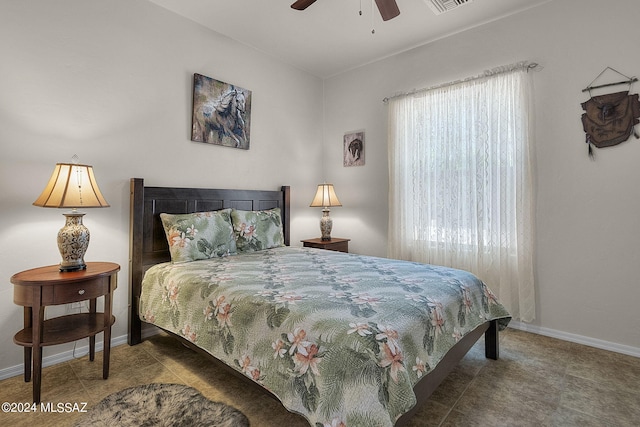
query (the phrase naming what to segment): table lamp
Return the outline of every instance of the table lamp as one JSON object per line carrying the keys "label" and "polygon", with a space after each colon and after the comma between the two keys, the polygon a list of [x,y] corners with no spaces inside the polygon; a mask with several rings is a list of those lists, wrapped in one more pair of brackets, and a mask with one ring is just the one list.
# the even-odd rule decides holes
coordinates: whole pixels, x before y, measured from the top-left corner
{"label": "table lamp", "polygon": [[323,215],[320,221],[320,227],[322,235],[321,240],[324,241],[331,241],[332,220],[329,215],[330,207],[338,206],[342,206],[335,192],[333,184],[325,184],[327,183],[318,185],[316,194],[309,207],[323,207]]}
{"label": "table lamp", "polygon": [[96,182],[92,166],[79,164],[57,163],[46,187],[33,205],[41,207],[62,208],[68,208],[72,210],[63,214],[66,218],[65,226],[60,229],[57,238],[58,247],[62,258],[60,265],[60,271],[65,272],[87,269],[84,260],[84,256],[88,247],[90,236],[89,230],[83,225],[82,218],[85,214],[76,209],[81,208],[110,207],[102,195]]}

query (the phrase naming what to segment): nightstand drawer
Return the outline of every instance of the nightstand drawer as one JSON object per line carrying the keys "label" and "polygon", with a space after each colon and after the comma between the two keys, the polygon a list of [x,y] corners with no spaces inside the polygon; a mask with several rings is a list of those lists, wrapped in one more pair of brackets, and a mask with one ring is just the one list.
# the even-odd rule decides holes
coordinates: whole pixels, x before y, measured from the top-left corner
{"label": "nightstand drawer", "polygon": [[344,241],[340,242],[327,245],[323,249],[330,250],[341,252],[348,252],[348,241]]}
{"label": "nightstand drawer", "polygon": [[[96,298],[103,295],[108,292],[108,286],[109,282],[108,278],[98,278],[90,280],[86,280],[80,283],[75,283],[59,284],[53,285],[53,292],[51,304],[55,305],[68,303]],[[43,300],[45,300],[44,295],[43,296]]]}

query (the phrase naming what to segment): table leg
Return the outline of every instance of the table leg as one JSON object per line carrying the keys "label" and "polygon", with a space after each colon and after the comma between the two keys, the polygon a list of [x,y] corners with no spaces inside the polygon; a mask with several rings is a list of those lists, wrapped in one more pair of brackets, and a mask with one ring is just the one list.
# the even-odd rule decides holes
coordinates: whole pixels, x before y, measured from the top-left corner
{"label": "table leg", "polygon": [[[89,337],[89,359],[90,361],[94,361],[95,357],[95,335],[93,335]],[[90,313],[96,313],[96,298],[92,298],[94,299],[90,299],[89,305],[89,309]]]}
{"label": "table leg", "polygon": [[[31,382],[32,364],[32,347],[24,346],[24,382]],[[32,307],[24,307],[23,314],[24,320],[23,318],[24,329],[31,328],[32,324]]]}
{"label": "table leg", "polygon": [[34,303],[34,306],[39,308],[32,310],[32,332],[33,366],[33,399],[34,403],[40,403],[41,391],[42,354],[43,321],[44,315],[44,307],[40,306],[40,299],[38,296],[37,306]]}
{"label": "table leg", "polygon": [[107,379],[109,374],[110,354],[111,329],[112,313],[112,294],[117,285],[117,277],[115,274],[110,277],[109,292],[105,293],[104,308],[104,322],[105,328],[104,332],[103,355],[103,379]]}
{"label": "table leg", "polygon": [[103,362],[103,379],[108,379],[109,371],[110,349],[111,329],[111,325],[105,329],[104,334],[104,339]]}

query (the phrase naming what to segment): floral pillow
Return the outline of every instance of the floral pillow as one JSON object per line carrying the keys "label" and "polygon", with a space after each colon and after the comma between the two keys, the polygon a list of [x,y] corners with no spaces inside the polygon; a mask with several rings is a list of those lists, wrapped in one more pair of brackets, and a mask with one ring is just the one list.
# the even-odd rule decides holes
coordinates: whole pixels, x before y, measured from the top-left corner
{"label": "floral pillow", "polygon": [[171,214],[161,213],[160,215],[169,246],[172,263],[179,263],[225,256],[236,253],[236,247],[230,215],[232,209],[225,209],[217,211],[192,213],[188,214]]}
{"label": "floral pillow", "polygon": [[236,244],[238,252],[252,252],[277,247],[285,246],[284,241],[280,208],[275,208],[270,210],[252,211],[232,210],[231,215],[234,230],[236,238]]}

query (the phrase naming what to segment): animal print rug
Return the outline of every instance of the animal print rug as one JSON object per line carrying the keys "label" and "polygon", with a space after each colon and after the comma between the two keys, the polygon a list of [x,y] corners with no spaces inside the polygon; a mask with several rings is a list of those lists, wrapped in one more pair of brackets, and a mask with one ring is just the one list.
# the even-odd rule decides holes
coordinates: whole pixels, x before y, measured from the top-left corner
{"label": "animal print rug", "polygon": [[148,384],[122,390],[108,396],[91,409],[75,425],[76,427],[125,426],[160,426],[164,427],[185,426],[199,426],[228,427],[249,426],[249,422],[245,415],[238,410],[222,403],[210,401],[194,388],[177,384]]}

